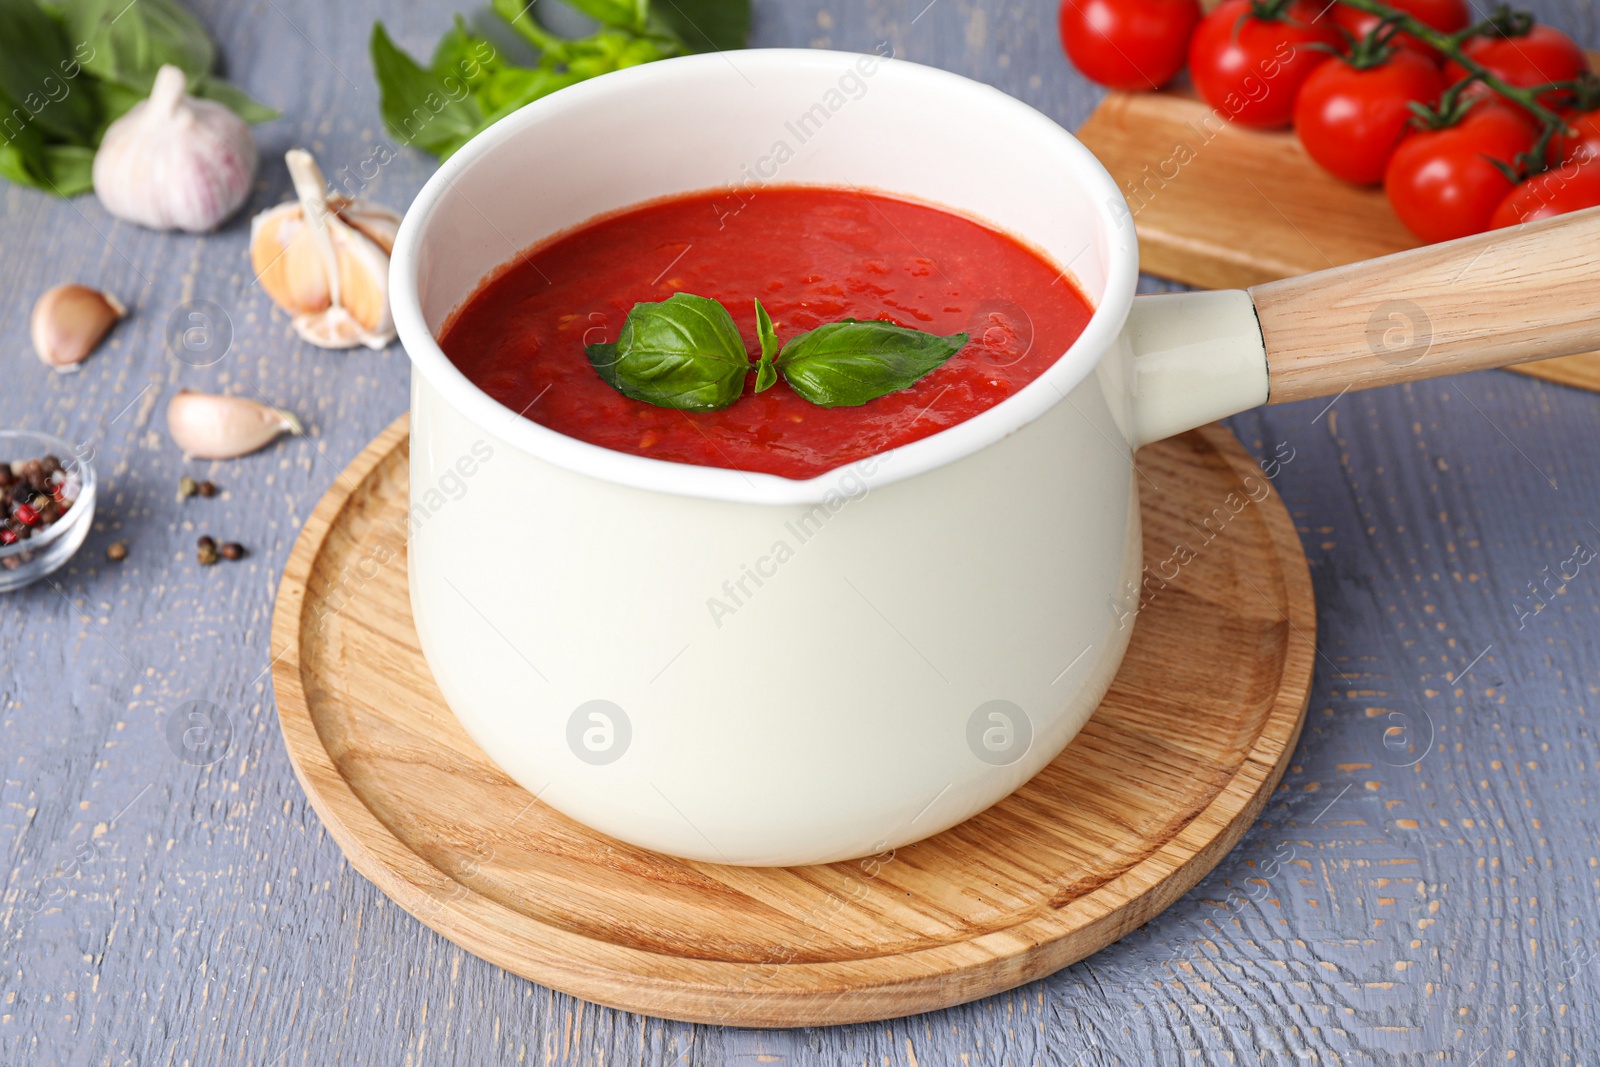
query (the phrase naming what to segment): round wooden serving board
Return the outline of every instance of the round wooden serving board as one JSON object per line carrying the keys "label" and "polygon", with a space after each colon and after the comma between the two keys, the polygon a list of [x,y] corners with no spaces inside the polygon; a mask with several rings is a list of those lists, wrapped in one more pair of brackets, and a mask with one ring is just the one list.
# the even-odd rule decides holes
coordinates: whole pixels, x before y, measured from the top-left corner
{"label": "round wooden serving board", "polygon": [[1099,710],[1064,753],[1017,793],[959,827],[881,858],[806,868],[739,868],[679,860],[608,839],[542,805],[498,770],[472,743],[443,702],[419,650],[410,612],[403,535],[408,473],[408,427],[402,418],[371,444],[320,502],[299,539],[282,581],[273,625],[274,683],[283,733],[297,776],[323,821],[354,867],[419,920],[470,952],[532,980],[601,1004],[687,1021],[756,1026],[818,1025],[884,1019],[974,1000],[1042,977],[1094,952],[1152,918],[1195,884],[1237,842],[1279,780],[1303,723],[1312,674],[1315,617],[1308,569],[1290,517],[1251,458],[1227,431],[1212,426],[1140,452],[1146,556],[1152,575],[1184,545],[1194,555],[1163,588],[1152,578],[1123,668]]}

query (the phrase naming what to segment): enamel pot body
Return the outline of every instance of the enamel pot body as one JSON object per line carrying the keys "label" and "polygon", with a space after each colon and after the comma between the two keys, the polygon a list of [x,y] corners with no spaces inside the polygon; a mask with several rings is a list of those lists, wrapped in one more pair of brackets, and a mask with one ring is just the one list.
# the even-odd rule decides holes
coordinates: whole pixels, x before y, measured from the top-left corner
{"label": "enamel pot body", "polygon": [[[771,866],[828,862],[890,850],[957,824],[1009,794],[1061,753],[1105,695],[1133,632],[1143,565],[1133,455],[1137,445],[1264,401],[1267,387],[1259,332],[1244,293],[1134,302],[1138,250],[1125,203],[1109,176],[1077,141],[1044,116],[993,89],[953,75],[881,57],[812,51],[755,51],[667,60],[569,88],[494,125],[445,164],[408,213],[395,250],[392,287],[399,333],[413,361],[409,586],[421,647],[447,702],[480,748],[538,800],[622,841],[694,860]],[[994,409],[931,437],[808,481],[667,463],[606,451],[554,433],[493,402],[449,364],[434,337],[486,275],[527,247],[595,216],[675,193],[726,188],[728,212],[772,182],[850,186],[928,201],[980,219],[1033,245],[1068,273],[1097,309],[1082,337],[1038,380]],[[1204,372],[1164,351],[1207,350]]]}

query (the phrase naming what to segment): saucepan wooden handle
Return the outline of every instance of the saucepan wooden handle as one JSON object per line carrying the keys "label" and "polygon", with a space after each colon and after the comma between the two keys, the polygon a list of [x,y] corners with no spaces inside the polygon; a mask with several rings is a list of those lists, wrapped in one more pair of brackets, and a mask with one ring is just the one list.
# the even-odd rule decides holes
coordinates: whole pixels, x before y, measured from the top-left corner
{"label": "saucepan wooden handle", "polygon": [[1270,403],[1290,401],[1600,349],[1600,207],[1589,210],[1250,288],[1267,354]]}

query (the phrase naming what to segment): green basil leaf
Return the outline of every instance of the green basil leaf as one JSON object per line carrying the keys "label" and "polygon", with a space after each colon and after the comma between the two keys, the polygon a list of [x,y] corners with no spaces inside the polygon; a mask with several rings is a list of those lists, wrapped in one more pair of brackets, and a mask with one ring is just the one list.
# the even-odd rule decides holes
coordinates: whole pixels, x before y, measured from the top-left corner
{"label": "green basil leaf", "polygon": [[541,69],[505,68],[494,75],[475,96],[488,116],[485,125],[491,125],[506,115],[535,100],[583,79],[577,74]]}
{"label": "green basil leaf", "polygon": [[608,26],[643,32],[646,26],[651,6],[650,0],[561,0],[569,6]]}
{"label": "green basil leaf", "polygon": [[97,95],[101,102],[108,124],[121,116],[148,97],[151,86],[146,86],[142,89],[120,83],[96,78],[93,82]]}
{"label": "green basil leaf", "polygon": [[524,38],[552,59],[560,57],[563,53],[565,40],[547,30],[539,23],[532,10],[534,4],[528,0],[493,0],[492,9]]}
{"label": "green basil leaf", "polygon": [[740,49],[746,46],[751,26],[751,0],[654,0],[650,5],[653,22],[663,27],[690,52],[704,52]]}
{"label": "green basil leaf", "polygon": [[203,25],[175,0],[64,0],[60,8],[72,39],[86,44],[84,67],[98,77],[137,89],[147,95],[159,68],[170,63],[193,77],[209,74],[216,64],[216,50]]}
{"label": "green basil leaf", "polygon": [[780,350],[774,326],[770,316],[759,300],[755,299],[758,335],[761,350],[754,393],[761,393],[777,382],[778,375],[774,365],[774,361]]}
{"label": "green basil leaf", "polygon": [[432,71],[425,69],[392,42],[380,21],[374,25],[370,41],[371,56],[380,91],[380,110],[387,128],[398,140],[437,155],[447,155],[457,149],[486,125],[482,110],[460,84],[451,86]]}
{"label": "green basil leaf", "polygon": [[0,178],[22,186],[37,188],[45,188],[44,183],[32,173],[26,153],[17,143],[13,142],[0,142]]}
{"label": "green basil leaf", "polygon": [[475,33],[462,15],[457,15],[453,26],[436,45],[430,66],[433,73],[449,88],[454,86],[450,79],[464,83],[470,91],[478,92],[505,72],[518,69],[507,65],[492,41]]}
{"label": "green basil leaf", "polygon": [[625,392],[618,368],[618,345],[613,343],[597,343],[586,346],[585,352],[592,366],[604,381],[619,392]]}
{"label": "green basil leaf", "polygon": [[661,303],[637,303],[629,313],[616,345],[589,345],[586,351],[592,365],[604,380],[626,396],[659,406],[696,411],[716,411],[728,407],[741,395],[750,364],[741,336],[726,308],[716,301],[679,292]]}
{"label": "green basil leaf", "polygon": [[60,196],[69,197],[90,191],[93,187],[92,171],[95,149],[88,146],[47,144],[44,148],[44,162],[50,183],[50,191]]}
{"label": "green basil leaf", "polygon": [[805,400],[823,407],[854,407],[910,386],[943,364],[965,346],[969,338],[966,332],[944,337],[884,322],[849,319],[825,325],[791,339],[783,348],[777,364],[787,382]]}
{"label": "green basil leaf", "polygon": [[[13,129],[9,124],[2,126],[5,136],[0,136],[0,176],[14,183],[50,192],[49,168],[45,156],[45,144],[37,128],[32,123],[23,123]],[[0,88],[0,114],[11,115],[17,106]]]}
{"label": "green basil leaf", "polygon": [[16,106],[6,109],[6,131],[11,131],[19,115],[39,130],[44,139],[80,145],[93,144],[102,122],[96,99],[82,88],[80,67],[62,27],[52,15],[31,0],[0,0],[0,44],[5,53],[0,62],[0,88]]}

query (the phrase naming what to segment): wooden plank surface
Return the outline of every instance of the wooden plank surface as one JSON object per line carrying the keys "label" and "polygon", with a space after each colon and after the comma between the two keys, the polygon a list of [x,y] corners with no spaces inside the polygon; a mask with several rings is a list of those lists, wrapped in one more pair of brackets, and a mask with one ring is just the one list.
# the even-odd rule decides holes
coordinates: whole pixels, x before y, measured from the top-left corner
{"label": "wooden plank surface", "polygon": [[[1,425],[40,427],[95,446],[107,485],[97,530],[59,582],[0,599],[0,1063],[7,1064],[913,1064],[1480,1064],[1589,1064],[1600,1058],[1599,760],[1591,715],[1600,687],[1600,561],[1555,576],[1580,544],[1600,551],[1600,406],[1591,395],[1497,372],[1276,408],[1231,423],[1258,456],[1293,455],[1276,479],[1307,547],[1318,601],[1321,656],[1307,729],[1277,796],[1237,850],[1181,902],[1113,947],[1052,977],[974,1004],[886,1024],[774,1032],[674,1024],[582,1004],[483,963],[420,926],[350,869],[303,799],[276,730],[267,678],[271,597],[300,525],[343,466],[406,406],[407,374],[402,352],[331,354],[304,348],[249,279],[242,222],[206,238],[154,236],[108,220],[91,199],[64,204],[0,185]],[[331,172],[369,160],[382,140],[364,42],[378,13],[405,47],[424,52],[447,26],[453,2],[195,0],[237,80],[287,116],[259,131],[264,159],[308,143]],[[760,0],[756,41],[872,50],[874,44],[993,83],[1076,129],[1099,98],[1060,58],[1049,3]],[[257,391],[301,414],[312,435],[234,463],[182,465],[160,422],[163,403],[180,386]],[[68,277],[114,289],[137,313],[74,379],[44,373],[27,351],[27,310],[38,291]],[[165,319],[183,302],[204,299],[223,307],[235,328],[229,356],[208,369],[182,365],[163,350]],[[205,768],[181,761],[164,736],[173,713],[196,699],[217,705],[231,727],[226,756]],[[433,167],[404,150],[372,181],[372,195],[403,207]],[[1591,0],[1542,0],[1533,7],[1592,46],[1600,43],[1600,16]],[[244,563],[201,571],[191,557],[200,532],[239,537],[254,550]],[[176,505],[175,482],[184,471],[217,480],[222,498]],[[250,211],[289,195],[282,169],[264,168]],[[130,559],[114,569],[100,555],[114,538],[130,540]]]}

